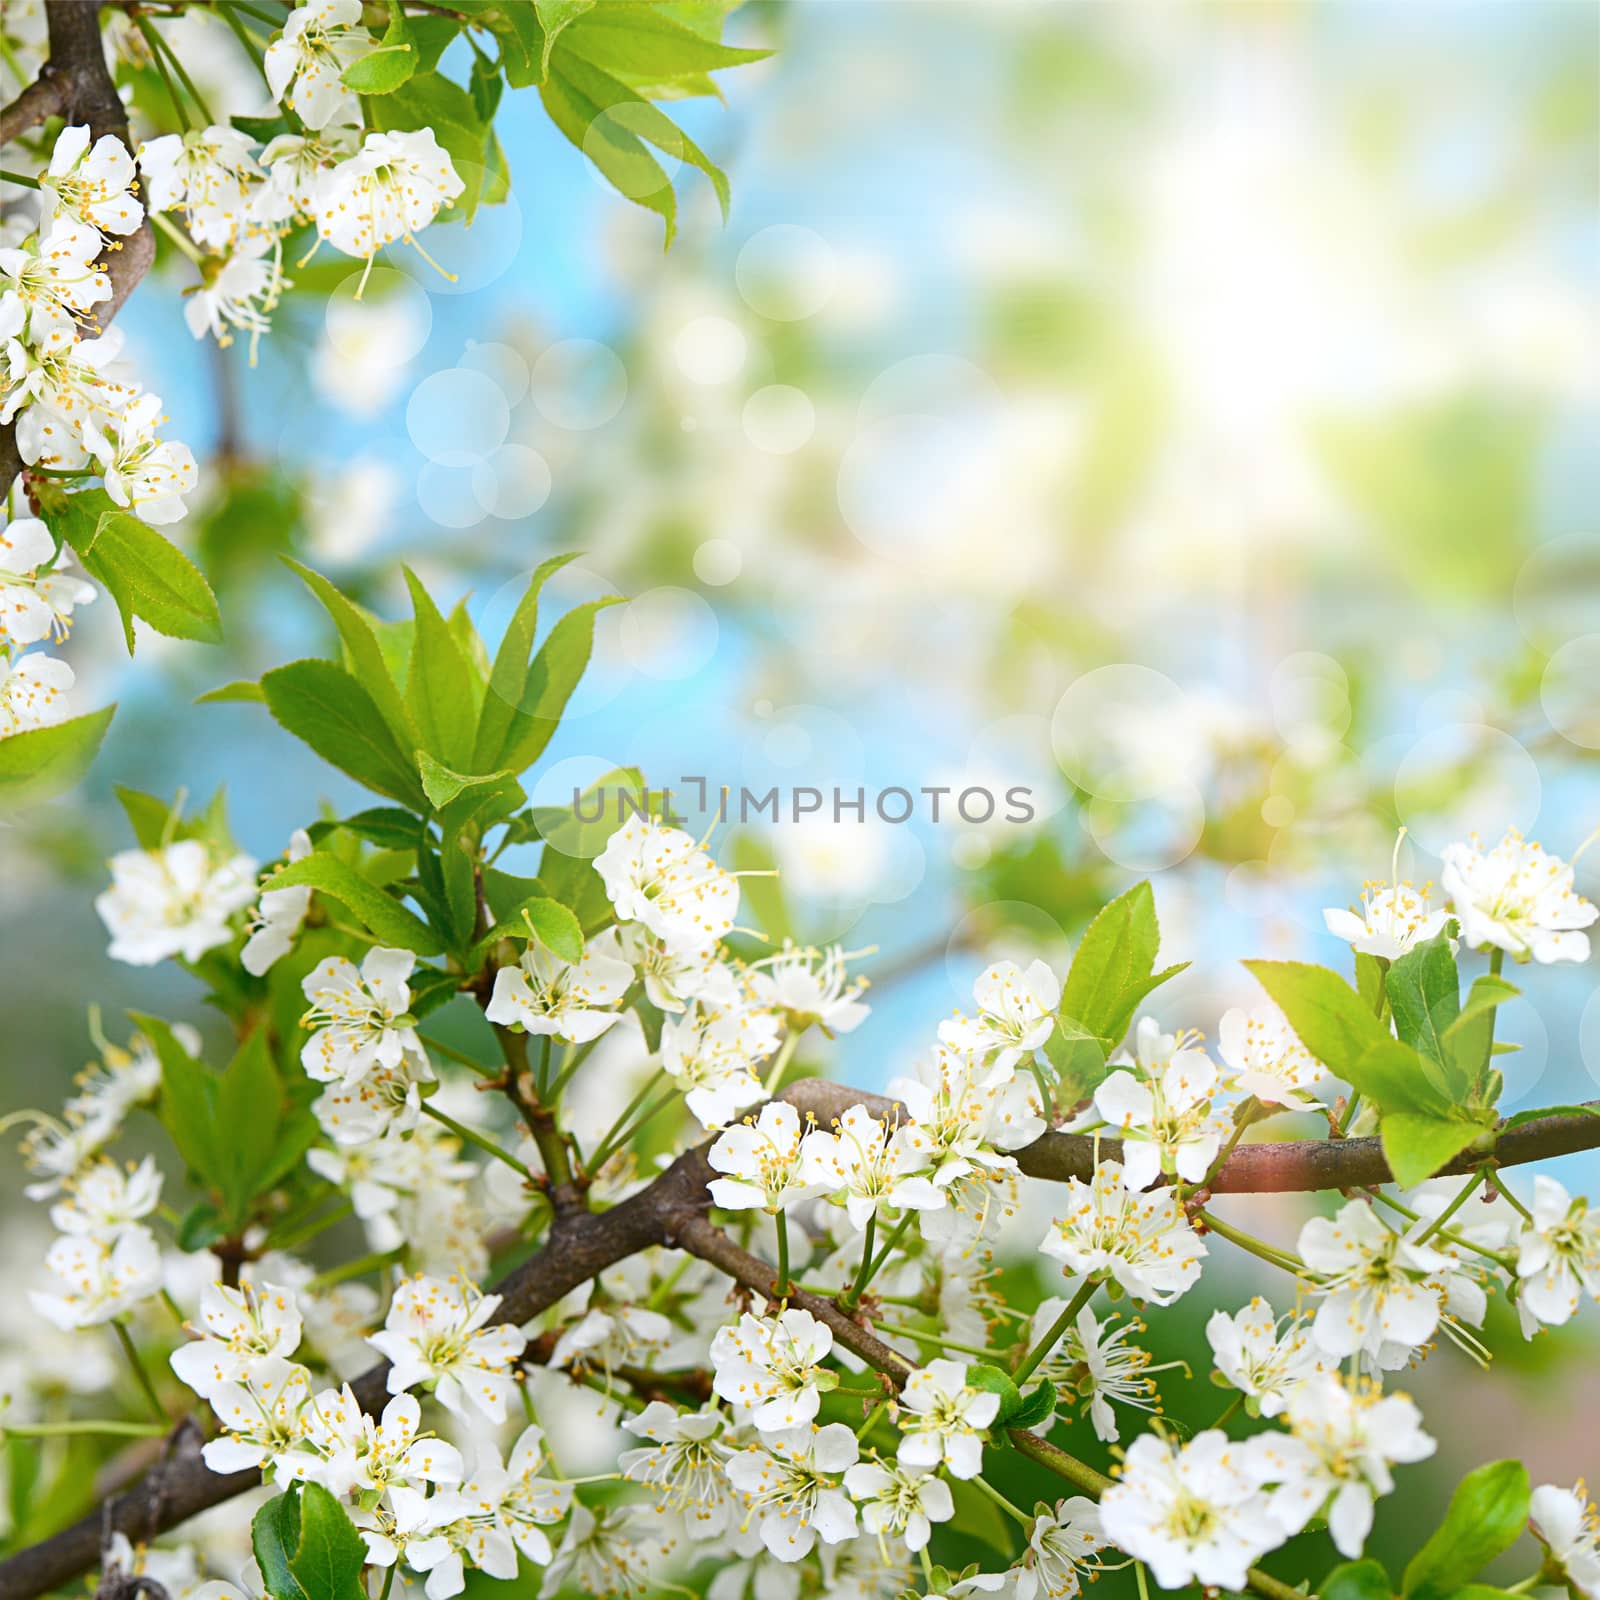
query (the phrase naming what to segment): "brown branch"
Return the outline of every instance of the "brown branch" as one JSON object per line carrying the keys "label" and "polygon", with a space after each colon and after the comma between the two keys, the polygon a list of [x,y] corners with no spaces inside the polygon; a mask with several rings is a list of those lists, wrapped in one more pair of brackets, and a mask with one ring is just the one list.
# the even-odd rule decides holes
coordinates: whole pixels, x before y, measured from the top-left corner
{"label": "brown branch", "polygon": [[[111,134],[132,150],[127,114],[107,65],[99,23],[100,0],[47,0],[46,9],[50,55],[37,80],[0,113],[0,143],[56,114],[74,124],[87,123],[92,141]],[[112,285],[112,298],[95,309],[100,327],[107,327],[155,260],[155,237],[148,219],[136,232],[114,242],[107,250],[105,266]],[[14,423],[0,428],[0,495],[6,494],[23,464],[17,448]]]}
{"label": "brown branch", "polygon": [[[707,1185],[713,1175],[702,1145],[683,1154],[650,1185],[608,1211],[556,1215],[544,1246],[494,1288],[503,1297],[498,1320],[523,1324],[608,1267],[653,1246],[687,1249],[769,1298],[776,1286],[774,1269],[748,1253],[710,1224]],[[1392,1181],[1377,1139],[1332,1139],[1246,1146],[1235,1151],[1211,1187],[1216,1192],[1349,1189]],[[135,1539],[148,1539],[260,1483],[256,1472],[219,1476],[208,1471],[197,1453],[180,1453],[115,1501],[110,1524]],[[96,1565],[103,1518],[98,1509],[66,1530],[0,1563],[0,1600],[32,1600]],[[1493,1158],[1509,1166],[1600,1146],[1600,1116],[1547,1116],[1503,1133]],[[791,1289],[790,1300],[827,1324],[841,1343],[887,1376],[903,1375],[911,1365],[831,1300]],[[1092,1137],[1051,1132],[1016,1154],[1020,1169],[1029,1176],[1056,1181],[1092,1175],[1095,1149]],[[898,1117],[898,1103],[827,1080],[809,1079],[789,1085],[779,1096],[823,1126],[858,1103],[880,1116]],[[387,1399],[387,1366],[377,1365],[352,1384],[362,1407],[376,1413]],[[1013,1440],[1037,1460],[1053,1448],[1032,1435],[1016,1434]],[[1461,1157],[1442,1171],[1469,1171],[1484,1157]],[[1117,1159],[1119,1142],[1100,1141],[1101,1160]],[[1261,1593],[1288,1593],[1261,1574]]]}

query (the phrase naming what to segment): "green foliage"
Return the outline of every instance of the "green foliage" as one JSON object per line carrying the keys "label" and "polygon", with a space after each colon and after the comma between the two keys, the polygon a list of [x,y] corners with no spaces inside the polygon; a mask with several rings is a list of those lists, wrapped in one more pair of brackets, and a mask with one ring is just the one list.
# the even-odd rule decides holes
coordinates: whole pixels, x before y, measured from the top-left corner
{"label": "green foliage", "polygon": [[1328,1573],[1317,1590],[1318,1600],[1393,1600],[1393,1592],[1387,1573],[1376,1560],[1367,1559],[1359,1561],[1343,1563]]}
{"label": "green foliage", "polygon": [[398,89],[414,75],[418,67],[417,54],[403,4],[398,0],[390,0],[388,24],[376,50],[346,67],[341,75],[343,84],[363,95],[387,95]]}
{"label": "green foliage", "polygon": [[0,740],[0,813],[53,798],[79,781],[92,762],[104,738],[116,709],[113,705],[60,722],[18,732]]}
{"label": "green foliage", "polygon": [[162,1070],[161,1119],[188,1168],[217,1196],[219,1218],[227,1231],[239,1232],[250,1218],[253,1201],[285,1180],[318,1134],[316,1121],[306,1109],[290,1105],[262,1027],[247,1036],[225,1072],[220,1076],[189,1055],[165,1021],[139,1013],[130,1014],[154,1048]]}
{"label": "green foliage", "polygon": [[263,1505],[252,1521],[252,1546],[270,1600],[366,1600],[359,1578],[366,1558],[365,1543],[336,1498],[319,1484],[307,1483],[280,1494]]}
{"label": "green foliage", "polygon": [[1529,1474],[1521,1462],[1507,1459],[1487,1464],[1469,1473],[1457,1487],[1443,1522],[1405,1569],[1402,1593],[1406,1600],[1449,1600],[1496,1556],[1511,1546],[1527,1526],[1530,1509]]}
{"label": "green foliage", "polygon": [[[308,886],[344,905],[381,944],[427,956],[441,954],[443,946],[434,930],[356,869],[332,854],[318,851],[300,861],[288,864],[270,881],[269,888],[278,889],[301,885]],[[421,829],[413,822],[412,847],[416,845]]]}

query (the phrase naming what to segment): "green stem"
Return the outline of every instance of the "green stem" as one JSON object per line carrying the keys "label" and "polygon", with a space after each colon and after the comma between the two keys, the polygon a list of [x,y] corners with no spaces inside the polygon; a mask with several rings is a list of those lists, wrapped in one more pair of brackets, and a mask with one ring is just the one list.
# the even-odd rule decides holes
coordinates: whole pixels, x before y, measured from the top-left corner
{"label": "green stem", "polygon": [[192,126],[187,110],[179,94],[177,86],[170,72],[158,33],[148,18],[136,13],[133,20],[149,47],[152,61],[164,85],[176,118],[183,133],[189,132]]}
{"label": "green stem", "polygon": [[1025,1513],[998,1490],[981,1476],[969,1480],[995,1504],[1020,1524],[1025,1532],[1025,1536],[1031,1536],[1034,1522],[1034,1518]]}
{"label": "green stem", "polygon": [[1297,1276],[1314,1276],[1297,1254],[1279,1249],[1234,1227],[1203,1209],[1197,1213],[1208,1229],[1256,1257]]}
{"label": "green stem", "polygon": [[624,1109],[591,1155],[589,1164],[591,1172],[597,1171],[605,1159],[622,1141],[622,1136],[630,1119],[654,1092],[666,1074],[664,1069],[658,1069],[656,1073],[648,1078]]}
{"label": "green stem", "polygon": [[128,1362],[156,1420],[161,1424],[164,1432],[170,1421],[153,1383],[139,1355],[133,1340],[123,1320],[113,1318],[111,1325]]}
{"label": "green stem", "polygon": [[21,186],[37,190],[42,186],[37,179],[9,169],[0,169],[0,179]]}
{"label": "green stem", "polygon": [[261,41],[247,29],[232,5],[224,3],[217,8],[225,21],[260,70],[264,64],[264,55]]}
{"label": "green stem", "polygon": [[542,1034],[538,1036],[537,1057],[534,1068],[534,1077],[537,1093],[542,1104],[550,1104],[550,1091],[548,1081],[548,1073],[551,1050],[551,1034]]}
{"label": "green stem", "polygon": [[[158,212],[149,213],[152,221],[191,262],[198,267],[203,261],[198,249],[188,237],[162,213]],[[360,935],[365,938],[370,936]]]}
{"label": "green stem", "polygon": [[590,1159],[589,1168],[591,1172],[597,1171],[615,1150],[627,1144],[658,1114],[678,1099],[677,1085],[672,1085],[646,1107],[620,1137],[602,1146]]}
{"label": "green stem", "polygon": [[1210,1426],[1214,1429],[1221,1429],[1231,1420],[1243,1404],[1245,1398],[1242,1392],[1237,1394],[1221,1414]]}
{"label": "green stem", "polygon": [[[141,26],[153,48],[164,52],[179,80],[199,111],[207,126],[213,125],[216,119],[185,68],[178,54],[151,24],[148,28]],[[148,18],[138,17],[138,22],[148,25]]]}
{"label": "green stem", "polygon": [[776,1057],[773,1066],[764,1083],[764,1092],[769,1098],[774,1095],[781,1082],[785,1071],[794,1053],[800,1037],[800,1030],[791,1030],[783,1040]]}
{"label": "green stem", "polygon": [[496,1077],[500,1075],[499,1069],[492,1068],[478,1061],[457,1048],[431,1035],[419,1034],[420,1042],[429,1049],[460,1065],[484,1077]]}
{"label": "green stem", "polygon": [[787,1298],[789,1290],[789,1241],[786,1214],[780,1209],[775,1216],[777,1235],[777,1263],[776,1296],[781,1301]]}
{"label": "green stem", "polygon": [[[1516,1255],[1511,1252],[1497,1252],[1475,1243],[1449,1228],[1440,1228],[1438,1236],[1450,1243],[1473,1252],[1509,1270],[1515,1271]],[[1419,1222],[1423,1220],[1415,1210],[1382,1191],[1376,1188],[1365,1191],[1369,1197],[1382,1203],[1413,1222]]]}
{"label": "green stem", "polygon": [[291,1252],[330,1227],[343,1220],[353,1212],[353,1203],[348,1199],[343,1199],[328,1212],[303,1224],[291,1232],[275,1237],[268,1236],[271,1248]]}
{"label": "green stem", "polygon": [[1485,1169],[1480,1169],[1473,1174],[1447,1206],[1417,1237],[1414,1242],[1419,1245],[1423,1244],[1443,1227],[1477,1189],[1485,1177]]}
{"label": "green stem", "polygon": [[1353,1123],[1362,1098],[1359,1090],[1355,1090],[1346,1104],[1344,1112],[1340,1119],[1339,1128],[1341,1134],[1347,1133]]}
{"label": "green stem", "polygon": [[439,1110],[425,1100],[421,1108],[423,1112],[461,1138],[476,1146],[514,1170],[530,1183],[536,1181],[530,1169],[515,1157],[488,1138]]}
{"label": "green stem", "polygon": [[1202,1180],[1199,1188],[1208,1189],[1238,1145],[1249,1124],[1247,1107],[1252,1112],[1258,1103],[1255,1097],[1251,1095],[1240,1107],[1236,1115],[1238,1119],[1231,1135],[1219,1151]]}
{"label": "green stem", "polygon": [[845,1295],[843,1303],[852,1306],[858,1302],[868,1282],[870,1265],[874,1250],[877,1215],[874,1211],[869,1216],[863,1235],[863,1242],[858,1270]]}
{"label": "green stem", "polygon": [[862,1424],[855,1430],[858,1438],[863,1438],[885,1413],[888,1405],[888,1399],[885,1397],[880,1399],[866,1417]]}
{"label": "green stem", "polygon": [[974,1357],[987,1363],[992,1359],[994,1352],[974,1346],[953,1341],[939,1335],[905,1325],[874,1319],[875,1329],[911,1339],[923,1344],[943,1350],[951,1350]]}
{"label": "green stem", "polygon": [[310,1279],[306,1285],[307,1290],[314,1292],[379,1269],[396,1259],[403,1253],[404,1246],[400,1246],[390,1250],[371,1253],[323,1272]]}
{"label": "green stem", "polygon": [[89,1435],[108,1435],[128,1437],[160,1437],[168,1431],[168,1424],[164,1421],[160,1423],[105,1419],[92,1419],[33,1424],[0,1423],[0,1440],[9,1437],[47,1437]]}
{"label": "green stem", "polygon": [[1051,1326],[1035,1346],[1027,1353],[1014,1371],[1013,1380],[1019,1389],[1075,1322],[1080,1312],[1088,1303],[1098,1286],[1098,1281],[1093,1277],[1087,1277]]}

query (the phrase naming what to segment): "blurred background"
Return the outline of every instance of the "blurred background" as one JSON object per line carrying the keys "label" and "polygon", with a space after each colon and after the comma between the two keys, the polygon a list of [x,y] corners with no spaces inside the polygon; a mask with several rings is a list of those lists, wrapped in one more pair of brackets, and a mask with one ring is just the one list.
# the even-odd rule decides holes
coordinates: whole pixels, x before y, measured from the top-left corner
{"label": "blurred background", "polygon": [[[195,694],[325,646],[322,614],[276,558],[292,552],[394,615],[408,561],[447,602],[467,592],[491,644],[530,568],[556,550],[584,552],[552,588],[560,605],[612,591],[633,600],[601,614],[595,657],[533,796],[550,805],[622,762],[661,784],[866,790],[933,786],[1031,789],[1033,821],[864,823],[830,812],[712,844],[776,862],[797,932],[863,951],[876,1015],[818,1065],[869,1088],[902,1071],[996,955],[1064,963],[1088,913],[1135,877],[1154,876],[1167,959],[1195,965],[1155,998],[1161,1020],[1213,1032],[1222,1009],[1251,997],[1240,956],[1348,960],[1320,915],[1387,873],[1401,826],[1401,876],[1428,881],[1448,840],[1517,824],[1565,856],[1600,822],[1600,89],[1600,10],[1577,2],[847,4],[746,7],[727,35],[778,53],[727,77],[728,101],[673,108],[734,181],[728,225],[697,173],[680,174],[683,233],[663,255],[658,220],[610,192],[524,95],[500,111],[513,198],[426,240],[441,269],[397,251],[357,302],[350,263],[313,259],[258,353],[193,344],[182,321],[185,263],[144,286],[123,315],[132,357],[201,461],[205,503],[178,530],[218,589],[228,640],[216,649],[143,636],[130,663],[108,604],[85,613],[72,642],[82,705],[121,702],[106,748],[81,790],[0,830],[4,1106],[57,1103],[89,1050],[86,1004],[192,1016],[196,989],[181,973],[114,967],[90,902],[127,835],[112,784],[204,798],[223,783],[240,844],[267,861],[320,801],[361,802],[252,705],[189,706]],[[1448,1345],[1411,1377],[1442,1450],[1380,1514],[1372,1554],[1404,1553],[1464,1468],[1514,1450],[1543,1482],[1595,1467],[1581,1418],[1600,1412],[1594,1321],[1523,1343],[1497,1303],[1487,1380]],[[1527,1000],[1504,1014],[1508,1110],[1600,1095],[1600,1002],[1593,963],[1527,974]],[[1197,1368],[1168,1389],[1174,1415],[1211,1416],[1198,1302],[1151,1334]],[[183,51],[197,77],[237,72],[227,31],[196,15]],[[1555,1169],[1576,1193],[1600,1168],[1582,1156]],[[1306,1208],[1280,1200],[1267,1227],[1292,1233]],[[1599,849],[1580,863],[1579,886],[1600,897]],[[1439,1403],[1470,1376],[1474,1408]]]}

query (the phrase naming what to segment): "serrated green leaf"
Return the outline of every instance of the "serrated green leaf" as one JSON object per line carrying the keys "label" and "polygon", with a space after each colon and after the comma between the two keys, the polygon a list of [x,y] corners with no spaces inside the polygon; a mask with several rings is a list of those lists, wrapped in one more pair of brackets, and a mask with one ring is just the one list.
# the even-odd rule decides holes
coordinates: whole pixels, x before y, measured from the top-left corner
{"label": "serrated green leaf", "polygon": [[1444,1520],[1406,1568],[1402,1593],[1406,1600],[1446,1600],[1496,1556],[1511,1546],[1526,1528],[1530,1511],[1530,1487],[1527,1469],[1520,1461],[1507,1459],[1483,1465],[1465,1476],[1454,1493]]}
{"label": "serrated green leaf", "polygon": [[516,774],[526,770],[539,757],[555,732],[567,703],[587,667],[592,650],[594,619],[598,612],[620,601],[612,597],[574,607],[557,622],[530,664],[524,689],[508,728],[498,765]]}
{"label": "serrated green leaf", "polygon": [[0,810],[6,811],[50,800],[80,780],[92,763],[117,708],[113,705],[39,728],[28,729],[0,739]]}
{"label": "serrated green leaf", "polygon": [[1144,984],[1151,978],[1159,948],[1159,930],[1150,883],[1143,880],[1105,906],[1090,923],[1075,953],[1064,984],[1058,1015],[1070,1028],[1062,1038],[1089,1036],[1100,1039],[1108,1053],[1125,1033]]}
{"label": "serrated green leaf", "polygon": [[319,1600],[308,1593],[293,1571],[292,1562],[300,1542],[300,1517],[299,1492],[297,1488],[276,1496],[261,1506],[251,1523],[252,1548],[268,1595],[273,1600]]}
{"label": "serrated green leaf", "polygon": [[269,709],[276,720],[329,763],[376,792],[421,810],[427,802],[410,752],[400,747],[374,700],[353,675],[331,662],[310,657],[266,672],[261,681]]}
{"label": "serrated green leaf", "polygon": [[574,559],[576,553],[567,553],[545,560],[535,571],[511,619],[494,658],[476,730],[472,765],[482,772],[501,766],[507,735],[518,712],[524,709],[524,697],[536,633],[540,593],[547,579]]}
{"label": "serrated green leaf", "polygon": [[1024,1396],[1017,1410],[1006,1422],[1006,1426],[1031,1430],[1040,1428],[1054,1415],[1058,1401],[1056,1386],[1049,1380],[1041,1380],[1037,1386]]}
{"label": "serrated green leaf", "polygon": [[165,1021],[144,1013],[130,1011],[129,1016],[152,1047],[161,1066],[162,1086],[159,1117],[187,1166],[210,1186],[220,1190],[229,1156],[215,1132],[215,1079],[198,1060],[192,1058]]}
{"label": "serrated green leaf", "polygon": [[423,822],[413,813],[396,808],[379,807],[368,809],[343,819],[325,820],[312,823],[308,831],[313,843],[319,843],[335,833],[343,831],[389,850],[402,851],[415,849],[423,833]]}
{"label": "serrated green leaf", "polygon": [[1387,998],[1386,991],[1386,975],[1389,964],[1387,960],[1364,952],[1356,952],[1355,959],[1356,986],[1361,998],[1375,1016],[1382,1015]]}
{"label": "serrated green leaf", "polygon": [[567,27],[594,7],[596,0],[535,0],[534,13],[542,34],[542,75],[548,75],[551,56],[558,37]]}
{"label": "serrated green leaf", "polygon": [[583,932],[576,916],[569,908],[552,899],[537,897],[523,903],[518,914],[537,939],[559,957],[571,964],[582,960],[584,948]]}
{"label": "serrated green leaf", "polygon": [[635,3],[631,0],[609,0],[606,5],[591,9],[572,21],[561,36],[561,50],[572,52],[591,64],[624,78],[661,83],[766,59],[772,51],[727,46],[683,26],[654,5]]}
{"label": "serrated green leaf", "polygon": [[458,799],[465,792],[504,784],[514,775],[504,770],[479,774],[460,773],[434,758],[424,750],[418,750],[418,763],[423,789],[430,803],[439,810]]}
{"label": "serrated green leaf", "polygon": [[1576,1103],[1519,1112],[1507,1118],[1501,1126],[1499,1131],[1504,1132],[1527,1123],[1550,1117],[1569,1116],[1600,1117],[1600,1106],[1581,1103]]}
{"label": "serrated green leaf", "polygon": [[347,863],[321,850],[288,865],[266,883],[271,890],[305,884],[345,905],[380,942],[388,947],[408,949],[424,957],[442,954],[444,946],[438,935],[425,923]]}
{"label": "serrated green leaf", "polygon": [[1465,1117],[1443,1118],[1405,1111],[1385,1112],[1380,1121],[1381,1140],[1385,1158],[1397,1183],[1405,1188],[1413,1187],[1433,1175],[1486,1131],[1487,1121]]}
{"label": "serrated green leaf", "polygon": [[351,673],[373,700],[399,747],[410,752],[418,737],[388,664],[379,636],[366,612],[345,597],[329,579],[291,558],[283,556],[286,565],[300,577],[326,609],[339,634]]}
{"label": "serrated green leaf", "polygon": [[323,1486],[313,1481],[303,1484],[301,1493],[299,1543],[291,1565],[295,1578],[314,1600],[368,1600],[359,1580],[366,1558],[366,1544],[337,1499]]}
{"label": "serrated green leaf", "polygon": [[221,641],[222,629],[215,597],[200,570],[176,546],[128,512],[114,509],[102,514],[92,538],[75,547],[84,569],[106,587],[122,616],[126,641],[131,654],[134,647],[133,619],[137,617],[165,636],[210,643]]}
{"label": "serrated green leaf", "polygon": [[235,680],[195,697],[193,704],[231,703],[236,702],[265,703],[265,697],[258,682],[254,680]]}
{"label": "serrated green leaf", "polygon": [[1021,1394],[1011,1375],[989,1363],[973,1363],[968,1366],[966,1381],[969,1387],[982,1391],[996,1393],[1000,1398],[1000,1406],[993,1427],[1005,1428],[1022,1404]]}
{"label": "serrated green leaf", "polygon": [[418,71],[417,51],[413,42],[402,0],[389,0],[389,22],[377,49],[346,66],[340,80],[349,88],[362,95],[387,95],[397,90]]}
{"label": "serrated green leaf", "polygon": [[406,704],[420,741],[420,746],[446,766],[463,770],[470,764],[479,708],[474,697],[471,671],[463,652],[440,612],[414,573],[408,567],[404,571],[414,610],[414,631],[406,691]]}
{"label": "serrated green leaf", "polygon": [[1390,964],[1386,987],[1399,1037],[1445,1071],[1447,1088],[1464,1097],[1471,1079],[1456,1067],[1453,1052],[1447,1047],[1443,1035],[1460,1013],[1459,978],[1449,935],[1445,931],[1418,944]]}
{"label": "serrated green leaf", "polygon": [[1497,1008],[1522,993],[1516,986],[1493,974],[1484,974],[1475,980],[1459,1013],[1443,1032],[1443,1044],[1470,1086],[1475,1089],[1485,1081],[1490,1057],[1496,1051],[1493,1038]]}

